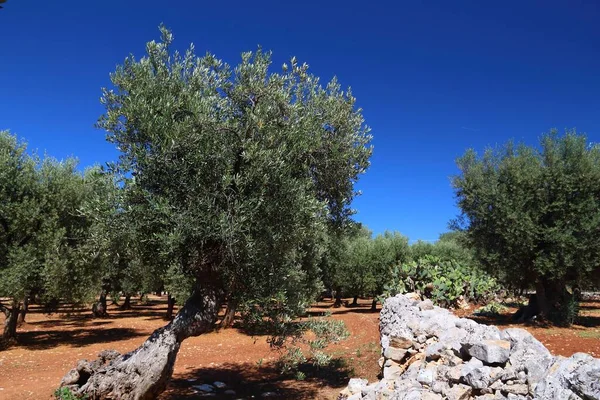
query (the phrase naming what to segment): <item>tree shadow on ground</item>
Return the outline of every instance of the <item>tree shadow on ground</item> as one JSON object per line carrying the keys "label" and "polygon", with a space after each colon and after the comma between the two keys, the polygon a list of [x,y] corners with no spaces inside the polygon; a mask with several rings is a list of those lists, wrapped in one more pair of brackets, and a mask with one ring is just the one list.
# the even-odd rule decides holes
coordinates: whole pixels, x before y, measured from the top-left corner
{"label": "tree shadow on ground", "polygon": [[[501,327],[520,325],[527,326],[531,326],[543,328],[552,328],[557,327],[550,323],[542,321],[519,321],[514,319],[514,313],[507,313],[505,314],[500,314],[495,316],[471,314],[466,317],[475,321],[476,322],[487,325],[495,325]],[[600,311],[598,307],[598,303],[584,300],[580,303],[579,309],[587,314],[580,313],[574,322],[574,326],[579,325],[588,328],[595,328],[600,326],[600,315],[589,315],[589,311]]]}
{"label": "tree shadow on ground", "polygon": [[19,332],[17,335],[17,344],[25,347],[29,350],[42,350],[64,345],[71,347],[81,347],[99,343],[107,343],[124,340],[141,336],[149,336],[145,333],[136,331],[135,329],[125,328],[91,329],[87,328],[67,330],[44,330]]}
{"label": "tree shadow on ground", "polygon": [[600,316],[580,315],[576,318],[575,324],[590,328],[595,328],[600,326]]}
{"label": "tree shadow on ground", "polygon": [[[273,363],[266,366],[259,366],[249,363],[241,364],[226,364],[211,368],[198,368],[176,378],[171,381],[166,392],[160,396],[160,400],[169,400],[192,399],[198,398],[199,392],[192,386],[204,384],[213,384],[216,380],[225,383],[228,387],[216,390],[214,399],[251,398],[260,398],[266,393],[271,393],[276,399],[287,399],[310,400],[317,398],[317,392],[315,387],[322,387],[341,388],[346,385],[349,378],[348,370],[339,364],[333,363],[330,368],[321,368],[317,370],[306,365],[301,367],[301,371],[306,374],[306,379],[301,381],[295,380],[287,376],[280,374]],[[225,393],[226,389],[235,391],[235,395]]]}
{"label": "tree shadow on ground", "polygon": [[[352,308],[336,309],[333,315],[356,314],[367,314],[380,313],[381,309],[379,308],[375,310],[370,310],[370,306],[367,308]],[[324,311],[310,310],[307,314],[314,317],[317,316],[324,316]]]}
{"label": "tree shadow on ground", "polygon": [[68,317],[62,318],[58,320],[46,320],[31,322],[25,322],[26,325],[31,326],[43,328],[58,327],[95,327],[105,325],[110,323],[110,321],[104,320],[95,320],[90,316],[80,316],[76,317]]}
{"label": "tree shadow on ground", "polygon": [[600,312],[600,301],[584,300],[579,303],[579,308],[582,310],[589,310],[596,311]]}

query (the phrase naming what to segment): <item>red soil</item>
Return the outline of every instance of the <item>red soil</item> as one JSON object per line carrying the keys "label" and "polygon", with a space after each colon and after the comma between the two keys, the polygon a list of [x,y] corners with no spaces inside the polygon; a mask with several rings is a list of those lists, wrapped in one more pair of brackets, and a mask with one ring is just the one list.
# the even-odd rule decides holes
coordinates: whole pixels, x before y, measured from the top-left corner
{"label": "red soil", "polygon": [[[172,382],[160,399],[166,400],[198,398],[191,385],[221,381],[237,392],[236,396],[225,396],[221,398],[259,398],[263,392],[276,392],[279,399],[334,399],[350,377],[355,376],[375,380],[379,369],[377,361],[380,356],[379,343],[378,312],[370,312],[370,300],[362,300],[358,307],[332,308],[332,302],[322,302],[315,305],[311,311],[317,315],[325,311],[332,311],[332,318],[344,320],[351,334],[349,338],[328,348],[331,354],[346,360],[346,368],[307,371],[307,380],[298,381],[280,376],[273,364],[278,354],[270,349],[265,336],[250,336],[237,329],[226,329],[186,340],[179,353]],[[166,298],[150,297],[151,305],[143,305],[133,302],[134,310],[120,311],[114,306],[109,307],[109,318],[92,319],[90,310],[76,310],[65,308],[52,315],[45,315],[39,307],[33,307],[27,318],[27,322],[19,328],[18,344],[0,352],[0,399],[50,399],[62,376],[82,358],[93,359],[102,350],[112,348],[124,353],[135,348],[155,329],[165,324]],[[588,301],[583,304],[579,324],[569,328],[542,327],[515,325],[529,330],[554,353],[566,356],[582,351],[600,357],[600,301]],[[508,316],[494,319],[479,319],[480,322],[493,323],[503,328],[511,325]],[[460,311],[462,315],[471,316],[472,309]]]}

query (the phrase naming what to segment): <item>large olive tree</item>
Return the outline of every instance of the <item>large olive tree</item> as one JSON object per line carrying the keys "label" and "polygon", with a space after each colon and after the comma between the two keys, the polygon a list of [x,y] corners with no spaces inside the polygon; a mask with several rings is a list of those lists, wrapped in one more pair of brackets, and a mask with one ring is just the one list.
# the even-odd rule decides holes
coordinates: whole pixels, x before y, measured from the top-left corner
{"label": "large olive tree", "polygon": [[343,91],[335,79],[322,88],[317,77],[308,73],[308,66],[293,59],[280,73],[273,72],[270,54],[262,51],[243,53],[241,63],[233,69],[210,54],[197,58],[192,45],[184,54],[171,51],[172,33],[161,27],[162,41],[147,43],[147,56],[138,60],[131,56],[110,76],[115,89],[104,91],[102,100],[107,112],[98,122],[121,152],[117,168],[121,173],[133,175],[134,183],[129,188],[127,211],[135,214],[144,253],[154,253],[163,263],[162,268],[153,268],[152,273],[165,274],[174,265],[194,280],[192,294],[171,323],[157,330],[137,349],[117,359],[89,377],[70,380],[78,392],[92,398],[151,399],[164,389],[170,377],[180,344],[185,339],[214,329],[223,300],[234,297],[236,301],[253,300],[260,309],[263,299],[280,298],[288,312],[301,310],[318,290],[318,265],[326,225],[342,226],[351,213],[350,202],[355,194],[353,186],[359,175],[366,170],[371,152],[369,131],[350,91]]}
{"label": "large olive tree", "polygon": [[461,174],[454,178],[453,183],[462,214],[455,225],[463,229],[483,266],[512,286],[534,286],[537,292],[531,313],[537,313],[557,323],[569,324],[578,313],[574,290],[598,272],[600,264],[600,146],[589,144],[585,136],[572,131],[562,136],[553,131],[542,137],[540,149],[510,143],[498,151],[488,150],[479,158],[472,149],[457,161]]}

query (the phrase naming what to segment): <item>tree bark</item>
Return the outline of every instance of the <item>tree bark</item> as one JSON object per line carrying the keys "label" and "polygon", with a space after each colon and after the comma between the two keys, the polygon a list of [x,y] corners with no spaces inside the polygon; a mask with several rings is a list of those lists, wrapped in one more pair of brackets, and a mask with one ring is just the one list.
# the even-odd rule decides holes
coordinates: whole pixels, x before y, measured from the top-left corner
{"label": "tree bark", "polygon": [[377,309],[377,299],[375,296],[372,300],[371,309],[372,311],[376,311]]}
{"label": "tree bark", "polygon": [[336,308],[338,308],[342,306],[342,292],[340,288],[337,289],[336,292],[334,306]]}
{"label": "tree bark", "polygon": [[229,328],[232,326],[235,319],[235,315],[237,310],[237,302],[234,300],[230,300],[227,304],[227,308],[224,316],[223,317],[219,326],[221,328]]}
{"label": "tree bark", "polygon": [[353,299],[353,301],[351,305],[354,306],[358,306],[358,297],[356,294]]}
{"label": "tree bark", "polygon": [[108,359],[101,353],[100,358],[94,362],[80,361],[75,369],[71,370],[63,379],[60,385],[68,387],[78,396],[86,396],[90,400],[110,399],[133,400],[144,400],[155,399],[165,389],[172,374],[175,361],[182,341],[191,336],[197,336],[213,329],[223,299],[219,291],[212,289],[202,289],[195,292],[181,309],[173,321],[164,327],[158,329],[138,348],[130,353],[119,356],[106,363]]}
{"label": "tree bark", "polygon": [[107,291],[103,289],[100,295],[98,300],[92,307],[92,311],[94,316],[97,317],[104,317],[108,315],[107,310]]}
{"label": "tree bark", "polygon": [[131,303],[131,295],[127,294],[125,297],[123,304],[120,307],[121,310],[129,310],[132,308]]}
{"label": "tree bark", "polygon": [[28,311],[29,301],[29,296],[24,296],[23,303],[22,307],[19,314],[17,322],[18,325],[25,323],[26,315]]}
{"label": "tree bark", "polygon": [[173,314],[175,302],[176,298],[172,297],[170,293],[168,293],[167,311],[165,318],[166,320],[170,320],[173,318]]}
{"label": "tree bark", "polygon": [[565,281],[559,281],[543,278],[539,278],[536,282],[536,294],[530,296],[528,305],[516,313],[514,318],[521,322],[525,322],[530,320],[534,317],[544,321],[550,321],[557,325],[566,326],[571,325],[577,314],[577,300],[573,291],[569,292]]}
{"label": "tree bark", "polygon": [[20,312],[20,301],[13,299],[11,307],[2,306],[2,310],[5,314],[6,318],[4,325],[3,334],[2,339],[7,342],[12,341],[16,339],[16,332],[17,328],[18,316]]}

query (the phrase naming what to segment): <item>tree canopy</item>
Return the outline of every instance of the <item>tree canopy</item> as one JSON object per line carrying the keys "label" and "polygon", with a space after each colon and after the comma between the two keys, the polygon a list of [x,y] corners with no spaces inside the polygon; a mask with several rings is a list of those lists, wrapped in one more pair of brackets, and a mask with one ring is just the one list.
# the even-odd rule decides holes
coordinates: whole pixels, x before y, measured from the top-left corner
{"label": "tree canopy", "polygon": [[61,298],[77,302],[90,300],[97,281],[95,277],[97,253],[89,244],[89,234],[93,221],[83,210],[96,213],[96,208],[89,203],[95,198],[105,199],[108,195],[107,186],[97,184],[106,181],[106,177],[97,169],[93,168],[82,174],[76,170],[77,163],[75,159],[60,161],[28,152],[26,144],[10,133],[3,130],[0,135],[0,297],[10,297],[10,304],[0,304],[7,318],[3,337],[7,339],[14,338],[16,327],[15,315],[29,296],[36,296],[43,301]]}
{"label": "tree canopy", "polygon": [[351,214],[350,203],[355,194],[353,184],[368,165],[370,135],[350,91],[343,91],[335,78],[323,88],[305,63],[301,65],[294,59],[279,73],[271,72],[271,53],[260,51],[243,53],[241,63],[233,68],[210,54],[196,58],[193,45],[183,54],[171,51],[172,33],[161,27],[162,41],[147,43],[147,56],[139,60],[129,57],[111,76],[115,90],[104,90],[102,100],[107,110],[98,125],[107,130],[109,139],[122,151],[117,170],[134,176],[126,204],[137,216],[137,229],[147,233],[145,240],[166,259],[179,265],[183,272],[197,278],[202,285],[214,284],[229,292],[253,298],[261,298],[283,289],[291,297],[304,294],[302,287],[314,286],[325,224],[342,225]]}
{"label": "tree canopy", "polygon": [[498,150],[489,149],[480,157],[471,149],[457,161],[461,173],[452,180],[461,214],[454,224],[465,232],[483,266],[512,286],[536,284],[539,311],[547,317],[559,322],[570,323],[576,313],[576,306],[571,295],[572,288],[585,286],[587,279],[599,270],[600,261],[600,146],[588,143],[586,136],[569,130],[561,137],[555,130],[541,137],[540,149],[521,144],[517,145],[510,142]]}

